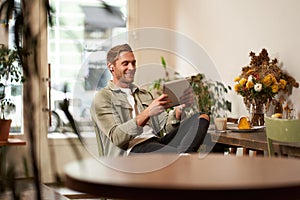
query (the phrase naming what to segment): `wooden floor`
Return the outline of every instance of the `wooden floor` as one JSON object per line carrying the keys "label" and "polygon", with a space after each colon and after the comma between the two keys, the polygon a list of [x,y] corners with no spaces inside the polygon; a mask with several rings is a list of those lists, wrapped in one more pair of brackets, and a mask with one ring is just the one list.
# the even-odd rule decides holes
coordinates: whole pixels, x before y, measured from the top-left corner
{"label": "wooden floor", "polygon": [[[71,190],[62,186],[57,186],[54,184],[43,184],[39,187],[41,187],[41,195],[43,200],[69,200],[73,199],[82,200],[100,200],[101,198]],[[16,187],[18,192],[18,196],[22,199],[27,200],[35,199],[36,193],[36,189],[33,184],[32,180],[18,180]],[[3,200],[14,200],[13,192],[9,190],[6,190],[2,195],[0,192],[0,199]]]}
{"label": "wooden floor", "polygon": [[46,184],[47,187],[54,191],[65,198],[69,199],[86,200],[100,200],[101,198],[96,197],[92,195],[79,192],[72,190],[63,186],[58,186],[54,184]]}

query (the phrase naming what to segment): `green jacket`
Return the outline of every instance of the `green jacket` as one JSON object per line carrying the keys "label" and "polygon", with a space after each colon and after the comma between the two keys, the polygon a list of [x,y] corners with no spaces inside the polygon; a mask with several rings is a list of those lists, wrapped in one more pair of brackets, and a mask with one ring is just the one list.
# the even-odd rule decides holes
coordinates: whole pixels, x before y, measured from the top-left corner
{"label": "green jacket", "polygon": [[[127,155],[127,149],[129,141],[133,139],[136,136],[142,133],[142,127],[139,127],[136,122],[136,118],[132,118],[132,107],[128,101],[125,93],[111,81],[109,81],[108,85],[97,92],[92,103],[91,110],[91,116],[94,124],[99,147],[99,153],[103,156],[112,156]],[[178,120],[176,120],[174,112],[170,111],[169,113],[165,112],[150,118],[149,124],[156,133],[167,132],[174,128],[173,124],[178,124]],[[153,96],[148,90],[136,88],[133,93],[138,110],[143,111],[153,100]]]}

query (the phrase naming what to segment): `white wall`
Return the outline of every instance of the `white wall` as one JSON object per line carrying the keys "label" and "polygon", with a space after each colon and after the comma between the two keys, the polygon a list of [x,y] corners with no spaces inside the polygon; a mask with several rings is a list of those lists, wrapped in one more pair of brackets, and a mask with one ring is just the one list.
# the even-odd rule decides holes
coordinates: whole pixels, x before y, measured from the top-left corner
{"label": "white wall", "polygon": [[[140,0],[137,8],[139,11],[138,16],[141,20],[136,24],[136,28],[152,26],[161,27],[172,29],[187,36],[204,48],[214,63],[224,83],[233,86],[233,79],[240,73],[241,67],[248,64],[250,60],[248,55],[250,51],[259,53],[262,48],[266,48],[272,58],[276,57],[284,64],[284,68],[300,82],[300,74],[297,54],[300,50],[300,1],[296,0],[251,0],[253,1],[240,0],[163,0],[164,4],[163,9],[159,9],[162,1],[144,0]],[[232,90],[228,96],[233,103],[233,116],[238,116],[247,112],[242,102],[242,97],[237,95]],[[300,89],[294,89],[292,97],[293,102],[296,108],[300,111]],[[170,15],[170,20],[168,24],[162,23],[159,19],[166,19],[166,15]]]}

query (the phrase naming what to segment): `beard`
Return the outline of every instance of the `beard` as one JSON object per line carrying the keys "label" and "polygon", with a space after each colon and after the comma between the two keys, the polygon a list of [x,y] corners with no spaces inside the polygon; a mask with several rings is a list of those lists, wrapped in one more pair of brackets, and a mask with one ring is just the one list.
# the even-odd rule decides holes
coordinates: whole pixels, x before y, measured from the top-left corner
{"label": "beard", "polygon": [[134,81],[134,72],[126,72],[128,73],[121,74],[120,73],[118,77],[117,75],[117,77],[119,84],[117,84],[123,87],[127,86],[128,88]]}

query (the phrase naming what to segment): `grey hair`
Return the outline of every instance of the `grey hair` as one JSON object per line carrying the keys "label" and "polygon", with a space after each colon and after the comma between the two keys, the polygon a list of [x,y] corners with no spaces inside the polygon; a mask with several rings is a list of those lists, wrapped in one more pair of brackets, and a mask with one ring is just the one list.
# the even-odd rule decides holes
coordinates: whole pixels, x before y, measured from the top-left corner
{"label": "grey hair", "polygon": [[107,56],[107,63],[114,63],[118,58],[120,54],[120,53],[125,52],[132,52],[132,47],[131,49],[130,45],[126,44],[120,44],[122,45],[118,45],[113,47],[108,51]]}

